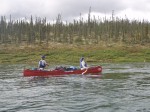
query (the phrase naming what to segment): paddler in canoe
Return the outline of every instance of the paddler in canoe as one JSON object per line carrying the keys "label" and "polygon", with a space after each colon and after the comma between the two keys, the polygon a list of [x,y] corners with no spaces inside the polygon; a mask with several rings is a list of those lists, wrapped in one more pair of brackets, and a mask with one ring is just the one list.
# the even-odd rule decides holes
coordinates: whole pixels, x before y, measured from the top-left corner
{"label": "paddler in canoe", "polygon": [[38,66],[39,70],[44,70],[47,65],[48,67],[48,64],[45,60],[46,56],[44,54],[42,57],[41,55],[41,60],[39,61]]}
{"label": "paddler in canoe", "polygon": [[80,66],[81,70],[86,70],[81,74],[85,74],[86,73],[88,69],[87,64],[84,59],[84,57],[81,57],[80,62]]}

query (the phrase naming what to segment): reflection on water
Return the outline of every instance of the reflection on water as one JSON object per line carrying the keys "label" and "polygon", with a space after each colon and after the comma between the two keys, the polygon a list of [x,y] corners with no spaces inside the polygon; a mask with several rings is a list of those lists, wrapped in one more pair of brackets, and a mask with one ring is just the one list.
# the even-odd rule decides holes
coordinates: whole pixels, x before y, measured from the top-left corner
{"label": "reflection on water", "polygon": [[28,78],[24,78],[22,75],[22,71],[25,65],[0,65],[0,112],[6,111],[25,112],[51,112],[49,111],[56,112],[100,112],[150,112],[150,68],[150,63],[133,63],[131,64],[103,64],[103,73],[102,77],[96,78],[91,78],[80,76],[62,77],[40,78],[34,78],[32,77]]}

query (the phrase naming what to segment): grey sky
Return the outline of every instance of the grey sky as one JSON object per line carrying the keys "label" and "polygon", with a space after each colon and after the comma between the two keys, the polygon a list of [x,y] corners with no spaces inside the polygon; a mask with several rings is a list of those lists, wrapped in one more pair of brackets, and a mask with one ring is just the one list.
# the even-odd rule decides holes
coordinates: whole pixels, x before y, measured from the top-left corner
{"label": "grey sky", "polygon": [[0,16],[4,16],[9,17],[10,13],[11,14],[13,18],[21,18],[25,17],[29,18],[32,14],[33,17],[39,17],[43,18],[45,17],[50,20],[54,20],[57,16],[59,14],[61,14],[63,20],[68,20],[76,18],[81,15],[80,14],[80,13],[85,17],[89,10],[89,6],[90,8],[91,6],[92,12],[95,16],[105,17],[103,16],[111,16],[112,10],[116,11],[115,12],[115,16],[123,18],[125,17],[125,14],[128,18],[135,19],[144,19],[148,20],[150,17],[149,18],[150,12],[150,1],[148,0],[0,0]]}

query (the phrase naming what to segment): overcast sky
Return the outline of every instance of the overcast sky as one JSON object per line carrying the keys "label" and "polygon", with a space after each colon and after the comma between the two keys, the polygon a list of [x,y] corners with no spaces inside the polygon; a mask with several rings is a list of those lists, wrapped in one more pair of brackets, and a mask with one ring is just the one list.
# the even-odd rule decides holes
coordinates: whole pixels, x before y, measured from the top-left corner
{"label": "overcast sky", "polygon": [[49,20],[55,20],[58,14],[61,14],[64,21],[69,21],[78,18],[80,15],[87,19],[87,14],[89,10],[90,6],[91,8],[91,12],[97,17],[106,17],[104,16],[111,17],[112,11],[113,9],[114,11],[114,16],[117,17],[124,18],[126,17],[130,19],[143,20],[141,19],[149,20],[150,22],[150,0],[0,0],[0,16],[5,16],[9,18],[10,13],[14,19],[24,18],[25,17],[30,18],[31,14],[34,17],[39,17],[43,18],[45,17]]}

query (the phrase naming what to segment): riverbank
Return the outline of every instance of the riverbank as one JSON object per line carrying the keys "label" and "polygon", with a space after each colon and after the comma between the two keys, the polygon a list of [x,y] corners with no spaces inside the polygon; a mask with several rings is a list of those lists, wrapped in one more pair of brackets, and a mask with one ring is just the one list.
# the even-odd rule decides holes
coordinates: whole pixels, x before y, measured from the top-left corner
{"label": "riverbank", "polygon": [[143,45],[145,46],[139,45],[132,45],[132,46],[116,43],[118,44],[111,44],[85,45],[72,45],[68,44],[50,43],[52,44],[32,45],[18,45],[20,46],[12,45],[1,45],[0,48],[0,64],[7,64],[5,63],[12,64],[37,64],[37,63],[40,59],[41,55],[46,55],[46,59],[48,63],[53,64],[78,64],[81,56],[84,56],[87,62],[90,63],[106,63],[135,62],[150,62],[150,46],[148,45]]}

